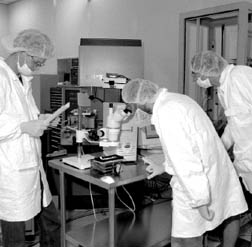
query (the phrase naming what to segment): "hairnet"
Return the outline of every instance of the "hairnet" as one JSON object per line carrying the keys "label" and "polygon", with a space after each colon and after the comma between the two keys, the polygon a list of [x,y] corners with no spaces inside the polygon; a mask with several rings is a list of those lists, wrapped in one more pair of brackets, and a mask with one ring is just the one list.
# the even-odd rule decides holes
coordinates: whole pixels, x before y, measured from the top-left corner
{"label": "hairnet", "polygon": [[29,55],[47,59],[53,56],[54,47],[51,41],[48,36],[35,29],[27,29],[22,31],[14,38],[10,36],[6,37],[2,39],[2,43],[7,52],[11,54],[16,52],[23,51],[27,52]]}
{"label": "hairnet", "polygon": [[191,70],[196,73],[198,73],[205,76],[220,76],[225,67],[228,65],[228,62],[223,58],[214,52],[212,51],[204,51],[194,55],[194,56],[191,61]]}
{"label": "hairnet", "polygon": [[154,97],[158,91],[159,90],[159,86],[152,82],[147,80],[141,79],[135,79],[131,80],[123,87],[122,92],[122,98],[124,102],[129,103],[144,104],[153,102]]}

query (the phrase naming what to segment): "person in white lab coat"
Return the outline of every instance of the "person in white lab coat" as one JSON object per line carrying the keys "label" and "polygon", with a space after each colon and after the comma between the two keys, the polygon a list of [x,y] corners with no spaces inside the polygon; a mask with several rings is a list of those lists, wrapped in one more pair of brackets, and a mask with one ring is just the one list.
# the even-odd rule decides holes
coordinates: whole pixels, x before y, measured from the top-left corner
{"label": "person in white lab coat", "polygon": [[[122,90],[122,98],[125,103],[135,104],[138,109],[135,114],[136,122],[138,126],[138,117],[141,116],[140,122],[144,118],[147,125],[148,114],[151,122],[155,127],[160,139],[165,157],[165,164],[156,164],[146,158],[142,158],[148,163],[147,170],[150,174],[148,179],[164,172],[168,173],[173,176],[170,182],[172,187],[173,195],[172,227],[171,238],[172,247],[183,247],[187,246],[194,247],[202,246],[203,233],[214,229],[222,223],[226,221],[226,226],[224,230],[224,241],[223,246],[234,247],[239,231],[239,215],[247,210],[247,206],[237,174],[221,140],[216,132],[212,123],[206,114],[198,104],[192,99],[186,95],[168,92],[166,88],[160,88],[155,84],[149,81],[141,79],[135,79],[128,82]],[[225,232],[231,232],[233,239],[229,238],[227,243],[225,237]]]}
{"label": "person in white lab coat", "polygon": [[[225,115],[227,119],[227,124],[223,134],[221,137],[226,148],[228,150],[233,146],[234,161],[233,163],[247,191],[249,191],[249,195],[248,199],[251,198],[252,188],[252,68],[244,65],[237,65],[229,64],[223,57],[212,51],[203,51],[194,55],[191,61],[191,69],[195,80],[199,86],[206,88],[213,86],[217,87],[219,100],[224,110]],[[252,205],[249,205],[250,209]]]}
{"label": "person in white lab coat", "polygon": [[33,73],[41,67],[53,54],[53,45],[49,38],[44,34],[37,30],[31,29],[22,30],[13,40],[9,36],[1,40],[9,56],[5,59],[0,58],[0,196],[0,215],[3,243],[4,246],[13,247],[21,247],[25,246],[25,222],[36,216],[40,232],[40,246],[60,246],[60,227],[59,214],[54,205],[45,174],[41,158],[41,144],[40,137],[48,126],[44,120],[46,116],[40,114],[32,95],[31,82]]}

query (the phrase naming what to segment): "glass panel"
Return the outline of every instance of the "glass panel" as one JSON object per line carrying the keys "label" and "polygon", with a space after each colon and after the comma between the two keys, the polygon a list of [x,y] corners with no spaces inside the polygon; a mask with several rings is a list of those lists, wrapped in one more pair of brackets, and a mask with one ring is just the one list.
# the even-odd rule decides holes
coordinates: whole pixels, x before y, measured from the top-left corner
{"label": "glass panel", "polygon": [[223,38],[223,52],[222,54],[223,56],[229,63],[236,64],[237,56],[237,45],[238,29],[238,25],[226,25],[224,29]]}
{"label": "glass panel", "polygon": [[195,19],[190,19],[186,21],[186,41],[185,68],[186,73],[185,74],[185,81],[188,83],[185,83],[185,94],[189,95],[190,97],[194,99],[202,106],[203,106],[203,99],[202,95],[204,94],[204,90],[202,88],[198,87],[196,83],[194,82],[192,77],[191,74],[190,66],[190,62],[195,53],[200,50],[206,50],[208,47],[208,38],[209,28],[206,26],[202,25],[201,21],[198,17],[197,19],[193,18]]}

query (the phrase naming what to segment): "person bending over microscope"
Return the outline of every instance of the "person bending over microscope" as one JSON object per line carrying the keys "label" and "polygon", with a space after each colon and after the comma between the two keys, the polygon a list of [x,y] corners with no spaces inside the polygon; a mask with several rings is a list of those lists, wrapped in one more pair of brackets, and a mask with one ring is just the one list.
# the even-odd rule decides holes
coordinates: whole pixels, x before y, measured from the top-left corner
{"label": "person bending over microscope", "polygon": [[122,98],[124,102],[133,104],[138,108],[135,114],[137,122],[142,120],[136,117],[143,116],[145,119],[149,118],[151,122],[155,127],[160,139],[165,157],[165,164],[157,164],[145,157],[143,160],[149,164],[146,169],[149,174],[148,179],[167,171],[172,176],[171,183],[173,194],[173,198],[171,242],[171,247],[199,247],[203,246],[203,234],[208,231],[214,229],[224,221],[226,222],[224,233],[223,247],[234,247],[239,231],[239,215],[248,209],[239,180],[235,170],[226,150],[212,123],[206,114],[198,104],[186,95],[168,92],[166,88],[160,88],[151,81],[140,79],[135,79],[128,82],[122,90]]}
{"label": "person bending over microscope", "polygon": [[35,217],[39,227],[40,233],[40,246],[47,247],[55,246],[60,246],[60,224],[59,215],[52,200],[52,198],[46,178],[41,158],[41,146],[40,137],[48,126],[48,123],[44,121],[47,116],[39,115],[39,111],[32,96],[31,85],[32,74],[45,64],[46,60],[52,56],[53,52],[53,46],[49,38],[38,30],[28,29],[19,33],[12,43],[7,39],[3,39],[3,44],[9,54],[6,59],[0,59],[0,196],[0,215],[3,243],[3,247],[25,247],[25,222]]}
{"label": "person bending over microscope", "polygon": [[251,212],[252,210],[252,113],[252,68],[245,65],[239,65],[227,64],[229,62],[212,50],[206,50],[195,54],[191,61],[191,69],[193,78],[198,85],[203,88],[216,87],[217,89],[219,102],[223,108],[227,120],[227,124],[221,138],[227,150],[233,150],[234,159],[233,163],[240,177],[245,188],[244,191]]}

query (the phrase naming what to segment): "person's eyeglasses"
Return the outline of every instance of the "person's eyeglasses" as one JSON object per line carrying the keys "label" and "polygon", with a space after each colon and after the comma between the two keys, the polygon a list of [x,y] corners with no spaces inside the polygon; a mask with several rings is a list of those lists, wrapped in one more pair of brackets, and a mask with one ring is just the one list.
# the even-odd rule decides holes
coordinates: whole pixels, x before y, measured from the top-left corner
{"label": "person's eyeglasses", "polygon": [[31,57],[33,64],[37,67],[41,67],[45,65],[45,61],[43,58],[43,62],[41,59],[40,61],[40,58],[34,56],[28,55]]}

